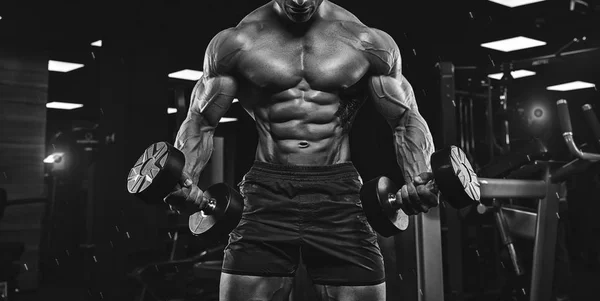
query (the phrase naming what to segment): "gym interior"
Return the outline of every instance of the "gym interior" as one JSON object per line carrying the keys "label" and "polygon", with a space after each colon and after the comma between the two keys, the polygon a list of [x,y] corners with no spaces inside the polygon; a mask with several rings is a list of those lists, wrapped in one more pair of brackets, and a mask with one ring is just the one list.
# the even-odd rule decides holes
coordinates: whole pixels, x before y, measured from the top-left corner
{"label": "gym interior", "polygon": [[[218,300],[221,266],[228,233],[208,236],[190,232],[189,218],[163,203],[148,204],[128,190],[128,174],[149,145],[160,141],[174,144],[178,130],[187,115],[193,88],[202,75],[204,54],[213,35],[234,25],[267,0],[171,1],[6,1],[0,2],[0,300],[133,300],[137,301]],[[332,1],[356,15],[365,25],[384,30],[396,41],[402,56],[402,72],[412,85],[419,108],[432,133],[436,151],[453,145],[472,166],[477,194],[470,203],[458,209],[441,190],[439,205],[426,213],[409,216],[407,228],[377,239],[384,258],[387,301],[554,300],[600,300],[600,193],[600,125],[598,121],[600,94],[600,2],[595,0],[538,0],[400,1]],[[236,98],[214,133],[214,152],[196,183],[202,191],[219,182],[235,189],[255,160],[258,135],[254,122]],[[384,175],[399,186],[405,181],[397,163],[391,129],[372,104],[366,101],[356,116],[349,135],[352,161],[365,183]],[[300,264],[290,300],[316,300],[309,276]]]}

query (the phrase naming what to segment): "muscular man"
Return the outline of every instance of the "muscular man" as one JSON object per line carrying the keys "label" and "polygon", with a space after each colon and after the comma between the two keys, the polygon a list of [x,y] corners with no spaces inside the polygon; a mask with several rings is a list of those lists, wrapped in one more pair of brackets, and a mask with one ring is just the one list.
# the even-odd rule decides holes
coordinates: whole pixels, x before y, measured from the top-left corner
{"label": "muscular man", "polygon": [[211,156],[214,130],[236,97],[255,121],[259,138],[254,165],[245,176],[239,187],[245,202],[242,220],[230,235],[225,254],[220,285],[220,300],[287,300],[292,287],[292,279],[301,256],[322,300],[385,300],[385,280],[382,257],[375,233],[366,221],[358,196],[362,182],[350,159],[348,134],[357,111],[366,100],[372,102],[392,128],[398,163],[407,182],[398,193],[408,214],[423,212],[438,204],[437,191],[426,184],[431,178],[429,160],[434,148],[427,124],[419,113],[411,86],[401,74],[401,57],[395,41],[385,32],[365,26],[354,15],[328,0],[274,0],[248,14],[236,27],[223,30],[212,39],[205,53],[203,76],[195,87],[188,115],[177,134],[176,147],[185,154],[186,163],[182,189],[171,194],[166,200],[169,204],[194,203],[203,205],[202,194],[194,184]]}

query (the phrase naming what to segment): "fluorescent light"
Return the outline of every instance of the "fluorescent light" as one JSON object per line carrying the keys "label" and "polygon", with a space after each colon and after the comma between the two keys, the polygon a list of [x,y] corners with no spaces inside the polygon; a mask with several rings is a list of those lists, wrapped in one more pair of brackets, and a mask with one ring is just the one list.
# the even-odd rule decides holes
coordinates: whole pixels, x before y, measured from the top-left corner
{"label": "fluorescent light", "polygon": [[168,108],[167,112],[168,114],[172,114],[177,113],[177,108]]}
{"label": "fluorescent light", "polygon": [[544,1],[546,0],[489,0],[489,1],[502,5],[512,8],[516,7],[530,4]]}
{"label": "fluorescent light", "polygon": [[232,102],[233,103],[235,103],[239,101],[237,98],[234,98]]}
{"label": "fluorescent light", "polygon": [[568,91],[582,89],[591,88],[595,87],[595,84],[585,82],[581,81],[572,81],[574,82],[570,82],[552,86],[547,87],[547,90],[558,91]]}
{"label": "fluorescent light", "polygon": [[172,78],[197,81],[198,80],[202,77],[203,72],[201,71],[193,70],[189,69],[185,69],[172,73],[168,75],[171,79]]}
{"label": "fluorescent light", "polygon": [[49,60],[48,65],[48,69],[49,71],[62,72],[69,72],[80,68],[84,66],[83,64],[74,63],[58,61],[53,60]]}
{"label": "fluorescent light", "polygon": [[65,153],[59,152],[55,153],[53,153],[47,157],[42,161],[45,163],[57,163],[61,161],[64,154]]}
{"label": "fluorescent light", "polygon": [[72,110],[75,109],[83,107],[83,104],[72,103],[60,102],[51,102],[46,104],[46,107],[52,109]]}
{"label": "fluorescent light", "polygon": [[92,46],[101,47],[102,47],[102,40],[98,40],[92,43],[91,44]]}
{"label": "fluorescent light", "polygon": [[509,52],[519,50],[541,46],[546,45],[546,42],[541,41],[521,36],[517,37],[481,44],[482,47],[505,52]]}
{"label": "fluorescent light", "polygon": [[219,122],[220,123],[234,122],[237,121],[237,118],[227,117],[222,117]]}
{"label": "fluorescent light", "polygon": [[[521,69],[519,70],[511,71],[511,74],[514,79],[531,76],[535,75],[536,73],[532,71]],[[488,77],[498,80],[502,79],[503,73],[496,73],[492,74],[489,74]]]}

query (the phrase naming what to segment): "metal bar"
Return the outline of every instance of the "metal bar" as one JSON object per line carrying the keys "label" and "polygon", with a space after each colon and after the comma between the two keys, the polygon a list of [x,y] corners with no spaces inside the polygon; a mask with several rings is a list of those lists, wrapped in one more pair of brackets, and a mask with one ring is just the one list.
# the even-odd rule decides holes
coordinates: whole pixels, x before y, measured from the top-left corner
{"label": "metal bar", "polygon": [[458,70],[476,70],[479,68],[476,66],[456,66],[455,69]]}
{"label": "metal bar", "polygon": [[567,101],[565,99],[561,99],[557,101],[557,112],[558,114],[560,127],[563,133],[562,135],[567,146],[572,155],[584,160],[591,160],[596,161],[600,160],[600,154],[592,153],[586,153],[579,149],[575,142],[573,138],[572,126],[571,123],[569,110]]}
{"label": "metal bar", "polygon": [[494,152],[496,143],[495,138],[493,122],[493,106],[492,99],[493,95],[492,92],[491,79],[488,77],[487,82],[488,89],[487,94],[486,121],[487,119],[486,129],[486,133],[488,145],[489,159],[491,161],[494,156]]}
{"label": "metal bar", "polygon": [[557,234],[559,195],[559,184],[550,184],[551,175],[548,167],[546,174],[546,182],[548,182],[546,189],[546,198],[538,203],[537,215],[536,232],[534,244],[534,248],[530,294],[530,301],[543,301],[550,300],[552,293],[552,288],[554,272],[555,253]]}
{"label": "metal bar", "polygon": [[[435,301],[444,301],[443,259],[440,217],[439,207],[430,209],[428,213],[411,216],[410,219],[409,228],[394,237],[394,241],[396,249],[396,264],[397,276],[400,281],[394,289],[394,296],[402,296],[402,300]],[[462,274],[455,274],[454,277],[461,281]],[[458,240],[453,242],[459,245],[462,241]],[[453,257],[452,260],[458,260]]]}
{"label": "metal bar", "polygon": [[410,216],[409,228],[395,236],[394,237],[396,256],[396,271],[399,281],[397,287],[394,288],[394,294],[391,296],[402,296],[403,300],[417,300],[419,283],[417,272],[418,267],[417,260],[417,242],[416,235],[417,231],[415,229],[417,223],[416,220],[419,215]]}
{"label": "metal bar", "polygon": [[465,96],[477,97],[479,98],[486,99],[488,98],[488,94],[486,93],[476,93],[467,91],[457,90],[455,92],[456,95]]}
{"label": "metal bar", "polygon": [[546,195],[546,182],[542,180],[528,180],[506,179],[480,178],[478,180],[480,187],[481,198],[544,198]]}
{"label": "metal bar", "polygon": [[556,170],[552,173],[551,178],[552,183],[559,183],[565,181],[570,177],[574,175],[584,171],[590,167],[594,162],[586,160],[579,159],[575,159]]}
{"label": "metal bar", "polygon": [[87,195],[85,209],[86,235],[84,244],[89,245],[93,245],[94,221],[94,217],[95,193],[94,189],[95,185],[94,181],[95,167],[95,163],[91,163],[87,171]]}
{"label": "metal bar", "polygon": [[488,68],[486,73],[495,73],[504,71],[503,68],[506,68],[506,65],[510,66],[511,71],[514,70],[542,65],[546,65],[563,59],[566,57],[587,53],[592,53],[600,50],[600,48],[588,48],[584,49],[566,52],[563,53],[558,56],[554,54],[515,61],[513,61],[507,64],[503,64],[497,65],[497,67]]}
{"label": "metal bar", "polygon": [[465,133],[464,128],[465,120],[463,112],[463,97],[461,96],[457,96],[456,98],[458,101],[458,136],[460,148],[464,150],[465,148]]}
{"label": "metal bar", "polygon": [[431,209],[428,213],[424,213],[416,216],[415,221],[416,241],[417,267],[418,301],[444,301],[443,261],[442,260],[441,231],[439,207]]}
{"label": "metal bar", "polygon": [[[462,279],[463,275],[462,250],[462,224],[458,217],[457,210],[446,205],[443,209],[446,225],[448,229],[445,233],[446,237],[446,252],[442,253],[445,259],[447,265],[448,289],[456,300],[462,300],[463,290],[463,286]],[[457,134],[456,105],[455,101],[456,93],[455,88],[454,65],[450,62],[442,62],[440,65],[440,97],[441,105],[440,128],[437,132],[441,134],[436,141],[436,145],[442,146],[457,145]],[[400,291],[404,300],[417,300],[411,296],[404,291]],[[408,265],[406,261],[402,262],[398,259],[399,265],[404,266]],[[411,219],[411,223],[417,224],[418,219]],[[443,284],[442,282],[436,290],[443,289]],[[432,295],[429,300],[434,300]],[[437,242],[441,245],[439,238]]]}
{"label": "metal bar", "polygon": [[451,62],[441,62],[440,65],[440,99],[441,103],[440,110],[441,129],[437,140],[436,145],[444,146],[455,145],[457,141],[456,126],[456,115],[455,92],[454,67]]}
{"label": "metal bar", "polygon": [[475,150],[475,140],[474,121],[473,106],[474,106],[472,97],[470,97],[469,100],[469,139],[470,145],[469,149],[470,153],[469,154],[471,158],[470,158],[475,164],[475,159],[473,155],[473,154]]}
{"label": "metal bar", "polygon": [[591,131],[593,133],[592,143],[599,152],[600,150],[600,123],[590,104],[584,104],[582,107],[583,114],[588,127]]}
{"label": "metal bar", "polygon": [[518,255],[514,246],[514,243],[508,224],[501,208],[498,208],[494,213],[495,220],[498,232],[499,232],[502,243],[507,249],[515,273],[520,276],[524,274],[522,266],[519,260]]}
{"label": "metal bar", "polygon": [[470,154],[468,138],[468,128],[469,124],[468,115],[468,98],[466,97],[461,97],[461,114],[460,123],[462,128],[461,135],[461,140],[463,144],[463,149],[466,153],[470,161],[470,158],[469,154]]}
{"label": "metal bar", "polygon": [[503,132],[504,138],[503,145],[505,149],[505,151],[510,151],[511,142],[510,139],[510,128],[509,121],[506,119],[508,115],[508,103],[509,97],[508,90],[508,86],[504,86],[503,88],[503,92],[501,97],[503,114],[504,118],[503,123]]}

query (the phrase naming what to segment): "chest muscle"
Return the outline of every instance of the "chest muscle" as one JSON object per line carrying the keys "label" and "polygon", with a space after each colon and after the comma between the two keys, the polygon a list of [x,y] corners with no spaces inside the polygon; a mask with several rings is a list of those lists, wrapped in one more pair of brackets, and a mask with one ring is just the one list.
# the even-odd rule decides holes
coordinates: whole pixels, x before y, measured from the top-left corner
{"label": "chest muscle", "polygon": [[368,70],[368,62],[361,51],[334,37],[319,35],[311,35],[303,38],[291,39],[282,37],[265,39],[268,43],[259,40],[250,48],[243,52],[240,58],[239,71],[248,82],[257,87],[282,91],[294,87],[303,80],[307,82],[312,89],[323,91],[333,91],[347,88],[359,81]]}

